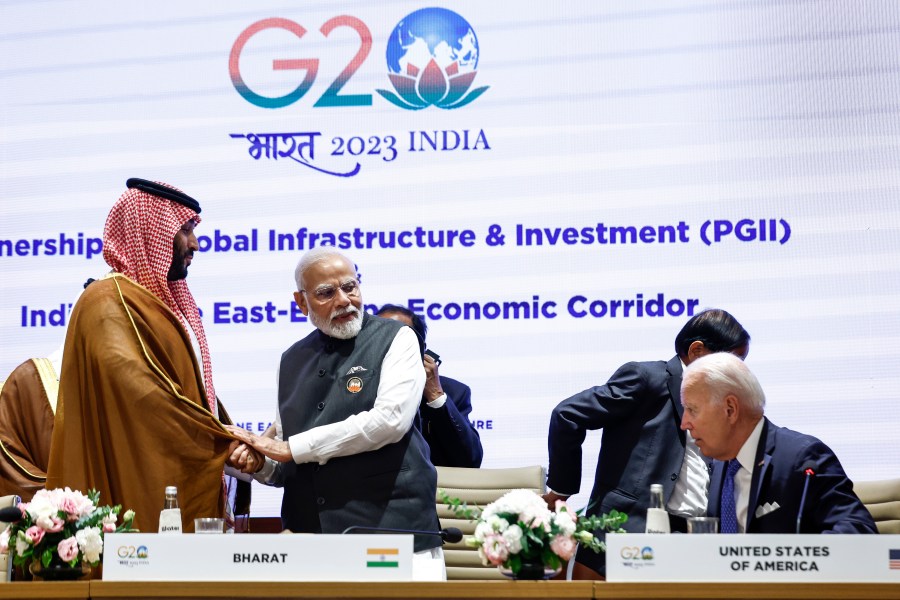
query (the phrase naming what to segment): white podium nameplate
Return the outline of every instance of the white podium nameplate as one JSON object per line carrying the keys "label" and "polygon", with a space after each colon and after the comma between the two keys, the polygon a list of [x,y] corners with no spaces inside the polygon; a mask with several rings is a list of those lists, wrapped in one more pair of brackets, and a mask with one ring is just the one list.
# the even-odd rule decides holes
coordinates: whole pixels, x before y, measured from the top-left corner
{"label": "white podium nameplate", "polygon": [[792,535],[758,534],[745,535],[723,534],[694,535],[682,534],[657,535],[651,534],[610,534],[606,536],[607,550],[607,580],[611,582],[682,582],[900,582],[900,535]]}
{"label": "white podium nameplate", "polygon": [[103,563],[103,579],[109,581],[412,581],[413,536],[409,535],[380,535],[221,534],[217,535],[184,534],[179,535],[127,533],[105,535]]}

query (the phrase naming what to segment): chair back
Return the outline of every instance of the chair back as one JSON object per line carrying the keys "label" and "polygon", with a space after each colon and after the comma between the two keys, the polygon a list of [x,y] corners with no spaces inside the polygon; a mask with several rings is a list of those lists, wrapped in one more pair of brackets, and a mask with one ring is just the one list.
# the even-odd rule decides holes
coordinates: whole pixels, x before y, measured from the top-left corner
{"label": "chair back", "polygon": [[[11,566],[10,553],[5,553],[0,555],[0,583],[8,582],[10,580]],[[20,498],[16,495],[7,495],[0,498],[0,508],[14,507],[18,505]],[[0,531],[6,528],[7,523],[0,521]],[[14,543],[10,545],[10,552],[14,547]]]}
{"label": "chair back", "polygon": [[853,487],[854,491],[872,515],[880,534],[900,534],[900,478],[897,479],[855,482]]}
{"label": "chair back", "polygon": [[436,467],[438,478],[437,482],[438,494],[436,501],[438,515],[442,527],[458,527],[464,534],[464,538],[461,542],[443,545],[448,580],[497,579],[504,579],[496,567],[483,565],[476,548],[467,546],[465,542],[474,533],[475,521],[457,518],[448,505],[442,502],[440,493],[442,489],[450,498],[457,498],[471,506],[483,507],[510,491],[516,489],[528,489],[542,495],[545,489],[545,475],[543,466],[530,466],[528,467],[493,469],[472,468]]}

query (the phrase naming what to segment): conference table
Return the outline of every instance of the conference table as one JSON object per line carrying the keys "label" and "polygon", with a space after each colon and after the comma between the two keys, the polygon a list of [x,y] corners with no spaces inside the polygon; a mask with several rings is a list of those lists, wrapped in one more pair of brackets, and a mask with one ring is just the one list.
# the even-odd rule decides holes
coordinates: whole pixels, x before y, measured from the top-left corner
{"label": "conference table", "polygon": [[897,600],[900,596],[900,584],[884,583],[733,583],[620,583],[577,581],[456,581],[435,583],[431,582],[255,582],[106,582],[97,580],[76,582],[17,582],[0,584],[0,599],[30,600],[35,599],[84,600],[90,599],[121,600],[142,600],[165,599],[171,600],[218,599],[263,600],[291,599],[416,600],[507,600],[530,599],[556,600],[631,599],[637,600],[676,599],[775,600]]}

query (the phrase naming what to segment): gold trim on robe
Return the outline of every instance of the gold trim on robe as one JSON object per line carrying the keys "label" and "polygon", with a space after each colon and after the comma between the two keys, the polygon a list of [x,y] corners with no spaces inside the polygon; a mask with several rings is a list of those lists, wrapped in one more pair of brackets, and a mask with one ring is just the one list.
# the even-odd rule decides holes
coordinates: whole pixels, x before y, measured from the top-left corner
{"label": "gold trim on robe", "polygon": [[51,363],[45,359],[30,359],[17,366],[0,387],[0,496],[14,494],[21,496],[24,501],[29,501],[37,490],[44,487],[49,460],[52,431],[54,420],[53,406],[56,401],[57,378]]}
{"label": "gold trim on robe", "polygon": [[47,399],[52,411],[55,416],[59,387],[59,383],[57,374],[50,360],[46,358],[34,358],[33,361],[46,393]]}

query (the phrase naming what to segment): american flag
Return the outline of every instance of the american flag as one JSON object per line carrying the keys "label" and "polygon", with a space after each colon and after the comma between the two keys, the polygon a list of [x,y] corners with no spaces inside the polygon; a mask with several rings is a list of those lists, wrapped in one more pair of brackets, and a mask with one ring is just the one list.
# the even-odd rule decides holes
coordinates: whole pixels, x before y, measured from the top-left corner
{"label": "american flag", "polygon": [[889,568],[892,570],[900,570],[900,549],[889,549]]}

